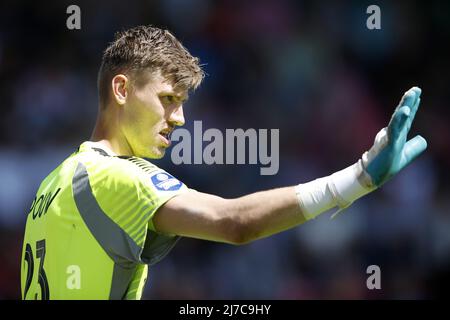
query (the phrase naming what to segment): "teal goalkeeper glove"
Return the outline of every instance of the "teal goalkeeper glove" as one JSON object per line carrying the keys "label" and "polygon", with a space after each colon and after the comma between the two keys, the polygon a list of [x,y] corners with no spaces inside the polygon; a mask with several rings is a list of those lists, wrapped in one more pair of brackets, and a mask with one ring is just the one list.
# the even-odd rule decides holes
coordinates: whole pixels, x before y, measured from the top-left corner
{"label": "teal goalkeeper glove", "polygon": [[305,219],[309,220],[331,208],[338,206],[339,210],[333,214],[332,218],[349,206],[357,199],[375,190],[408,165],[427,148],[427,141],[419,135],[408,141],[407,136],[420,103],[421,88],[413,87],[405,93],[395,111],[387,127],[382,129],[376,136],[374,145],[354,164],[329,176],[295,186],[295,190],[301,211]]}
{"label": "teal goalkeeper glove", "polygon": [[379,187],[404,168],[409,164],[427,148],[427,142],[420,134],[408,141],[407,140],[407,135],[411,127],[412,122],[419,107],[420,101],[421,89],[417,87],[413,87],[405,93],[395,111],[394,112],[387,128],[383,128],[376,136],[374,144],[370,150],[363,154],[362,160],[364,169],[370,177],[375,187]]}

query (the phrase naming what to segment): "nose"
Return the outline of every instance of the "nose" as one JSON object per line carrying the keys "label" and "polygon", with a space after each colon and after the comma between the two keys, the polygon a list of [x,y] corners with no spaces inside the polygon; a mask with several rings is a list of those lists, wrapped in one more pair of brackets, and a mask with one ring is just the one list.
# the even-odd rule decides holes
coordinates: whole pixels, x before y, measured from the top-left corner
{"label": "nose", "polygon": [[175,126],[183,126],[185,123],[184,115],[183,111],[183,107],[181,104],[180,106],[173,110],[174,111],[170,114],[169,121],[169,122]]}

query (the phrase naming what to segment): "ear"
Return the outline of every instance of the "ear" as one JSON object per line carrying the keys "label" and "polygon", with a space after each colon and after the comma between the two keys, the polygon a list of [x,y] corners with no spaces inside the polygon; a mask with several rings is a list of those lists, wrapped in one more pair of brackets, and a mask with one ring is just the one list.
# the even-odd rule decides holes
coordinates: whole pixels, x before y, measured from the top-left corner
{"label": "ear", "polygon": [[118,74],[113,77],[111,81],[112,89],[112,93],[115,100],[119,105],[124,105],[126,102],[128,95],[129,85],[130,81],[126,75],[120,74]]}

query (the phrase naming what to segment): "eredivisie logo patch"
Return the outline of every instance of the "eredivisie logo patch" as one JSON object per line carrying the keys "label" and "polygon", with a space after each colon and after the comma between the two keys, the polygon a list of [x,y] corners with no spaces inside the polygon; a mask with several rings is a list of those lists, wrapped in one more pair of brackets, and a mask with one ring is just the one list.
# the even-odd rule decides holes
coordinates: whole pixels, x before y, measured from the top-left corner
{"label": "eredivisie logo patch", "polygon": [[159,173],[152,176],[151,180],[153,184],[156,188],[157,189],[161,191],[175,191],[180,189],[182,185],[182,182],[181,182],[169,174],[167,173]]}

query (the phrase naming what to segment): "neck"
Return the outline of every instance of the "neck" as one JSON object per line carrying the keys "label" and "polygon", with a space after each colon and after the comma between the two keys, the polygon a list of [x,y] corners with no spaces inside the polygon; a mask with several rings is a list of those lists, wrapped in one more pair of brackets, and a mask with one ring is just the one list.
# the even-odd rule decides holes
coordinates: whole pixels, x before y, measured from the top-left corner
{"label": "neck", "polygon": [[113,115],[109,115],[109,113],[101,110],[97,119],[95,127],[91,136],[90,141],[98,143],[102,145],[117,155],[131,156],[133,153],[129,144],[126,138],[121,131],[117,121],[118,117]]}

